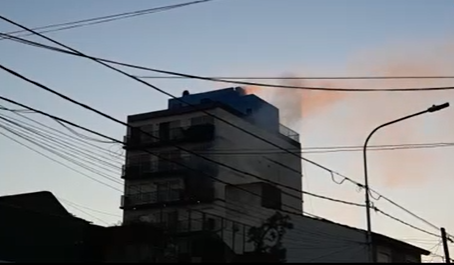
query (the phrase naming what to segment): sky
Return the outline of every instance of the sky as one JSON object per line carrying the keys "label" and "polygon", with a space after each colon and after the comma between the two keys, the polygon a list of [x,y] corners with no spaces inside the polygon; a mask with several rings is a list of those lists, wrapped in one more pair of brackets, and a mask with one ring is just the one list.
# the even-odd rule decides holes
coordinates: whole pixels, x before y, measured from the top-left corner
{"label": "sky", "polygon": [[[49,36],[88,54],[156,68],[208,76],[276,76],[297,75],[317,76],[406,75],[448,75],[454,71],[454,5],[449,0],[384,0],[380,1],[330,0],[218,0],[213,2],[91,26],[51,33]],[[407,93],[357,93],[308,95],[300,91],[284,91],[273,88],[263,88],[256,92],[282,109],[281,113],[299,113],[303,118],[286,125],[301,133],[301,140],[304,147],[362,145],[366,136],[375,126],[393,119],[454,99],[452,91]],[[167,96],[90,61],[2,40],[0,44],[0,63],[63,93],[123,120],[131,114],[166,108]],[[371,186],[422,217],[454,233],[454,214],[446,209],[446,202],[454,200],[451,183],[454,167],[450,158],[454,151],[451,147],[413,150],[373,151],[369,156]],[[0,136],[0,191],[2,195],[43,190],[50,190],[59,197],[81,205],[119,215],[120,193],[90,180],[20,146]],[[29,27],[35,27],[161,6],[181,2],[165,0],[31,1],[5,0],[0,2],[0,14]],[[119,139],[126,133],[124,127],[51,95],[4,72],[0,72],[0,94],[18,101],[76,122]],[[390,144],[454,142],[452,120],[454,112],[453,108],[427,115],[385,129],[374,137],[370,144]],[[328,172],[303,162],[304,190],[358,202],[364,202],[364,194],[346,182],[342,185],[334,184]],[[352,226],[365,227],[365,211],[305,196],[304,210]],[[360,151],[305,155],[310,159],[358,181],[363,181],[362,158]],[[429,249],[437,245],[438,239],[414,230],[374,213],[372,217],[373,230]],[[304,85],[356,88],[450,86],[454,80],[441,80],[305,82]],[[159,79],[149,81],[175,95],[187,89],[193,93],[226,87],[230,85],[203,81]],[[380,199],[373,204],[394,216],[432,232],[437,231]],[[110,223],[116,223],[120,218],[88,211],[84,213],[68,208],[79,216],[97,222],[91,215]],[[302,110],[284,103],[291,98],[301,98]],[[0,21],[0,32],[18,30],[13,25]],[[61,130],[54,121],[28,114]],[[138,75],[154,75],[143,71],[128,69]],[[118,145],[106,145],[113,150],[122,150]],[[36,41],[44,41],[34,37],[28,37]]]}

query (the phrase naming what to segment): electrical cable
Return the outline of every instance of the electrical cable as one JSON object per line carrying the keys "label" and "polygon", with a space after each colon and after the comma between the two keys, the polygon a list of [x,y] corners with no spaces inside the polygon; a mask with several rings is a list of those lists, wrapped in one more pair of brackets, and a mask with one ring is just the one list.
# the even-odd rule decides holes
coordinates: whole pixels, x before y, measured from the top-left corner
{"label": "electrical cable", "polygon": [[[444,147],[450,147],[454,146],[454,142],[437,142],[433,143],[419,143],[399,144],[377,145],[372,145],[368,147],[368,151],[394,150],[407,149],[420,149]],[[196,151],[200,154],[230,155],[252,155],[275,154],[281,154],[287,152],[279,151],[275,151],[275,149],[246,149],[237,148],[233,149],[220,149],[204,151]],[[312,147],[305,147],[301,149],[288,149],[294,152],[300,154],[324,153],[339,152],[351,152],[362,151],[362,146],[353,145],[347,146],[334,146]],[[22,117],[32,121],[52,130],[59,132],[59,133],[70,137],[74,139],[80,140],[46,125],[45,125],[7,108],[0,106],[0,109],[12,112]],[[110,150],[94,145],[91,146],[98,148],[103,151],[105,151],[110,156],[115,153]],[[27,111],[27,113],[32,113],[34,112]],[[124,155],[119,155],[120,157],[124,157]],[[29,124],[26,125],[34,127]],[[85,144],[87,142],[81,141]]]}
{"label": "electrical cable", "polygon": [[[359,182],[354,181],[347,177],[331,170],[313,161],[306,158],[300,157],[303,160],[319,167],[344,178],[350,182],[355,184],[356,185],[361,188],[363,188],[363,184],[357,183]],[[112,67],[101,62],[96,59],[98,58],[91,57],[84,55],[77,51],[76,50],[77,55],[91,59],[114,70],[132,78],[135,79],[134,77],[118,69]],[[140,82],[149,85],[150,86],[161,92],[174,98],[176,98],[174,96],[150,84],[146,82]],[[57,44],[70,49],[72,49],[58,42],[46,37],[39,34],[37,34],[44,38]],[[283,148],[274,144],[274,143],[267,141],[267,140],[255,135],[258,138],[264,140],[264,141],[276,146],[281,149],[284,149]],[[243,130],[248,133],[251,134],[251,133],[247,131],[232,124],[232,126],[239,128],[241,130]],[[18,23],[11,22],[20,27],[27,29],[27,28],[17,24]],[[399,206],[398,207],[402,209],[403,209],[403,207]],[[222,120],[217,117],[215,116],[217,119]],[[224,122],[229,123],[228,121],[224,121]],[[0,15],[0,18],[4,19],[6,18],[2,18]],[[126,66],[128,65],[122,64]],[[390,199],[387,200],[391,201]],[[398,204],[393,203],[396,205]],[[407,211],[409,210],[404,209]]]}
{"label": "electrical cable", "polygon": [[[88,132],[111,140],[116,141],[119,143],[124,143],[111,137],[95,131],[86,128],[69,121],[60,118],[55,116],[33,108],[6,98],[0,96],[0,99],[19,106],[27,108],[36,112],[40,114],[54,119],[58,119],[59,121],[63,122],[72,126]],[[224,184],[257,196],[261,197],[261,195],[250,191],[241,187],[219,179],[199,170],[191,168],[186,165],[174,160],[153,153],[147,149],[143,149],[144,151],[153,155],[163,160],[165,160],[185,168],[189,169],[190,171],[194,171],[200,175],[213,179],[213,180]],[[292,209],[294,209],[298,211],[302,211],[301,210],[285,204],[282,205]],[[295,214],[297,213],[291,211],[287,211],[281,210],[287,213]],[[300,214],[296,215],[300,216]]]}
{"label": "electrical cable", "polygon": [[89,137],[79,133],[78,132],[74,130],[62,123],[57,121],[57,123],[58,123],[63,127],[77,136],[83,139],[84,139],[96,142],[103,143],[111,144],[115,142],[109,141],[104,141],[97,139]]}
{"label": "electrical cable", "polygon": [[[47,33],[65,30],[81,27],[98,24],[119,20],[129,18],[161,12],[183,7],[212,1],[214,0],[198,0],[200,1],[195,1],[177,4],[146,9],[139,10],[111,15],[97,17],[75,21],[55,24],[44,26],[36,27],[32,29],[42,33]],[[34,34],[29,33],[25,30],[19,30],[6,33],[9,35],[14,35],[19,34],[19,36],[30,36]],[[0,39],[0,41],[7,38],[5,37]]]}
{"label": "electrical cable", "polygon": [[[0,36],[8,37],[10,39],[21,43],[51,50],[71,55],[87,58],[99,62],[115,64],[120,66],[132,68],[146,71],[150,71],[167,75],[177,76],[189,79],[193,79],[214,82],[249,86],[296,89],[331,92],[412,92],[437,91],[454,90],[453,86],[437,87],[409,88],[339,88],[314,87],[304,86],[285,85],[265,83],[239,81],[220,79],[172,71],[153,68],[131,64],[98,57],[88,56],[77,51],[38,33],[35,34],[64,47],[71,50],[69,51],[55,47],[15,37],[4,33],[0,33]],[[139,76],[127,74],[124,72],[109,65],[103,64],[103,65],[120,72],[144,84],[147,84],[157,90],[159,89],[145,81]],[[0,18],[11,23],[15,23],[8,19],[0,15]],[[18,27],[26,28],[16,23]],[[169,95],[166,91],[165,95]]]}
{"label": "electrical cable", "polygon": [[123,217],[120,215],[111,213],[94,209],[89,207],[78,204],[71,201],[70,200],[59,197],[56,198],[61,201],[69,203],[88,210],[101,214],[114,217]]}
{"label": "electrical cable", "polygon": [[419,231],[435,237],[440,238],[441,238],[441,236],[430,232],[421,228],[415,226],[398,218],[391,215],[385,212],[384,212],[376,207],[372,207],[376,212],[381,214],[393,220],[409,227]]}
{"label": "electrical cable", "polygon": [[[98,114],[110,120],[123,125],[131,129],[135,127],[113,117],[83,103],[81,103],[46,86],[30,79],[10,69],[0,65],[0,68],[17,77],[34,85],[39,87],[44,90],[73,103]],[[170,144],[173,146],[185,152],[193,155],[215,164],[219,165],[226,168],[251,177],[279,186],[295,191],[299,193],[301,192],[308,195],[313,196],[314,194],[307,192],[301,190],[290,186],[274,182],[251,173],[246,171],[240,170],[233,166],[228,165],[224,163],[217,161],[205,156],[200,155],[193,151],[174,144]],[[355,206],[365,207],[365,205],[352,202],[344,201],[335,199],[339,202],[350,205]],[[139,128],[140,132],[149,136],[155,139],[159,139],[159,138]],[[325,199],[329,197],[319,195],[315,195],[317,198]],[[300,199],[299,197],[283,191],[285,193],[289,196]],[[124,143],[115,139],[113,141],[120,143]],[[2,99],[6,99],[2,97]]]}
{"label": "electrical cable", "polygon": [[[102,169],[108,171],[112,174],[116,174],[120,172],[121,167],[115,168],[116,170],[109,168],[103,167],[105,166],[105,161],[101,160],[97,163],[93,161],[99,159],[89,154],[84,153],[68,145],[63,144],[59,142],[54,139],[50,139],[37,132],[23,126],[0,116],[0,120],[4,120],[11,124],[15,125],[23,130],[33,133],[40,136],[42,138],[38,142],[42,144],[46,144],[49,145],[49,141],[53,143],[53,149],[57,151],[58,150],[63,153],[69,156],[74,158],[76,157],[89,164],[100,167]],[[64,149],[73,150],[74,153],[71,153]],[[98,163],[104,164],[104,166],[98,165]],[[3,127],[7,127],[4,124]],[[58,148],[62,148],[62,150]]]}
{"label": "electrical cable", "polygon": [[32,137],[26,135],[13,129],[9,128],[4,125],[0,123],[0,128],[1,128],[35,145],[61,158],[73,163],[86,170],[96,174],[106,179],[114,182],[121,185],[121,183],[114,177],[110,175],[104,173],[90,166],[83,164],[87,161],[79,162],[74,158],[74,156],[67,152],[64,152],[60,153],[55,149],[50,147],[45,143],[40,142],[32,139]]}
{"label": "electrical cable", "polygon": [[[8,118],[16,121],[17,122],[21,122],[29,126],[47,133],[54,136],[59,137],[65,136],[66,137],[65,141],[68,142],[68,138],[74,140],[86,146],[97,150],[97,151],[85,149],[83,147],[82,149],[92,153],[101,151],[105,153],[102,155],[97,153],[100,157],[111,160],[112,158],[116,158],[114,153],[109,150],[89,142],[85,141],[84,140],[74,136],[58,130],[50,126],[28,117],[20,113],[12,112],[16,115],[39,125],[47,129],[39,128],[36,126],[29,123],[23,122],[25,121],[20,121],[9,116],[3,115]],[[122,160],[125,156],[116,157]],[[103,155],[109,155],[109,157],[104,157]]]}
{"label": "electrical cable", "polygon": [[[134,79],[138,79],[118,69],[114,68],[99,61],[99,58],[89,57],[71,48],[62,44],[43,35],[38,34],[36,35],[40,36],[45,39],[69,49],[73,50],[77,55],[91,59],[99,63],[108,67],[109,68],[121,73]],[[345,176],[331,170],[313,161],[303,157],[299,156],[302,159],[307,162],[317,166],[331,173],[331,174],[335,174],[343,178],[356,185],[360,188],[364,188],[364,185],[357,182]],[[273,143],[261,137],[247,131],[229,122],[219,118],[207,112],[204,112],[216,118],[241,130],[276,147],[292,154],[292,152]],[[139,79],[138,81],[159,91],[160,92],[179,100],[182,101],[182,100],[177,98],[169,93],[150,84]],[[11,23],[24,29],[28,29],[27,28],[0,16],[3,19]],[[69,51],[61,50],[65,52]],[[120,64],[126,66],[126,64]],[[59,49],[58,47],[54,49]],[[183,103],[188,103],[183,101]],[[113,61],[108,61],[111,62]]]}
{"label": "electrical cable", "polygon": [[[256,77],[246,76],[234,77],[208,76],[208,78],[216,79],[233,80],[366,80],[395,79],[454,79],[454,76],[309,76],[303,77],[299,76],[279,77],[268,76]],[[137,76],[138,78],[147,79],[188,79],[187,77],[179,76]]]}
{"label": "electrical cable", "polygon": [[[255,207],[245,207],[244,203],[237,201],[231,201],[227,202],[223,202],[228,205],[232,205],[234,207],[239,208],[237,209],[229,208],[229,207],[217,204],[214,205],[219,206],[229,211],[232,211],[242,215],[246,215],[249,219],[253,218],[259,220],[263,220],[269,217],[264,212],[259,209]],[[316,230],[315,227],[309,230],[297,229],[303,232],[302,236],[305,233],[312,234],[316,236],[324,236],[328,239],[332,241],[336,241],[356,243],[361,243],[361,242],[353,240],[350,238],[344,237],[337,234],[332,234],[321,231],[322,229],[320,224],[320,229]],[[305,212],[307,216],[299,215],[299,217],[306,218],[311,218],[319,221],[325,223],[325,222],[336,225],[343,226],[343,225],[328,221],[324,218]],[[257,212],[260,216],[252,215],[250,211]],[[355,228],[349,228],[352,229],[357,229]],[[314,217],[309,217],[311,215]]]}
{"label": "electrical cable", "polygon": [[[384,212],[375,207],[374,208],[375,210],[380,213],[392,219],[408,226],[412,228],[428,234],[431,235],[435,236],[440,237],[440,236],[434,234],[419,228],[403,221]],[[73,126],[78,127],[78,126],[69,122],[54,116],[40,111],[32,108],[29,108],[37,113],[51,117],[51,118],[61,120],[59,121],[64,122]],[[16,104],[14,101],[0,97],[0,99],[5,100],[11,103]],[[297,214],[293,212],[285,211],[281,211],[284,212],[289,213],[295,215],[302,216],[299,214]],[[259,195],[249,191],[250,190],[243,190],[254,195],[259,196],[261,195]],[[28,107],[19,103],[16,103],[19,105],[23,107]],[[85,128],[79,126],[79,128],[84,130]],[[243,188],[235,186],[233,185],[236,188],[241,189]],[[102,134],[98,133],[99,134],[97,135],[102,136]],[[4,135],[4,134],[0,132],[0,134]],[[111,138],[107,136],[106,136],[106,138]],[[220,180],[219,180],[217,181],[224,182]],[[85,129],[88,130],[90,129]],[[228,184],[231,185],[233,184]]]}
{"label": "electrical cable", "polygon": [[91,176],[71,167],[47,155],[41,152],[36,150],[29,146],[17,140],[2,132],[0,132],[0,136],[1,135],[22,146],[52,161],[63,166],[92,180],[108,187],[117,191],[121,192],[123,191],[115,187],[105,183]]}
{"label": "electrical cable", "polygon": [[[1,128],[2,128],[1,124],[0,127]],[[32,141],[32,142],[36,144],[36,143]],[[25,138],[23,137],[21,137],[21,138]],[[291,212],[291,213],[295,214],[292,212]],[[20,134],[19,136],[20,138]],[[28,140],[27,138],[26,140]],[[218,206],[220,206],[219,204]],[[299,214],[298,216],[300,216]],[[328,233],[327,235],[329,235]],[[120,190],[120,192],[121,192],[121,191]]]}
{"label": "electrical cable", "polygon": [[[169,93],[159,88],[133,76],[119,69],[113,67],[93,57],[90,57],[80,52],[61,43],[29,29],[26,27],[8,19],[0,15],[0,18],[23,29],[35,34],[45,39],[72,51],[78,55],[95,61],[113,70],[151,87],[159,91],[176,99],[178,99]],[[422,88],[400,89],[373,89],[369,91],[424,91],[443,90],[454,89],[454,87],[446,87],[442,88],[438,87],[439,88]],[[285,149],[267,140],[233,124],[214,115],[214,117],[253,136],[286,151],[289,151]],[[326,170],[329,172],[333,172],[331,170],[311,160],[309,160],[300,156],[300,158],[308,162]],[[363,185],[345,176],[340,175],[355,184],[359,187],[363,187]],[[347,90],[340,90],[343,91],[354,91],[352,88]],[[178,74],[176,75],[191,77],[190,75],[184,75]],[[249,85],[258,85],[256,84],[248,84],[244,82],[244,84]],[[365,91],[368,89],[360,89],[359,91]],[[125,66],[129,66],[126,64],[119,64]],[[162,71],[160,72],[166,74],[166,71]],[[89,107],[82,104],[84,108]],[[67,96],[66,99],[72,101]],[[54,91],[57,95],[59,95],[59,93]],[[193,79],[198,77],[192,76]],[[334,91],[331,88],[330,91]],[[62,98],[65,98],[64,94]],[[154,69],[148,68],[150,70]],[[60,98],[62,96],[60,93]],[[71,102],[77,103],[73,101]],[[292,154],[291,152],[288,153]]]}
{"label": "electrical cable", "polygon": [[[0,64],[0,68],[18,77],[43,89],[66,100],[98,114],[106,118],[128,127],[131,128],[129,124],[123,122],[111,116],[105,114],[85,104],[83,104],[45,86],[27,78],[14,71],[7,68]],[[88,57],[82,53],[59,42],[38,33],[8,19],[0,16],[0,18],[9,22],[17,26],[34,33],[41,37],[65,48],[73,51],[83,57],[91,59],[100,64],[149,86],[175,99],[180,100],[171,94],[161,89],[146,82],[136,78],[125,72],[96,59]],[[208,112],[202,111],[208,115],[234,127],[256,138],[268,143],[293,155],[296,155],[288,150],[266,139],[248,131],[224,119],[218,117]],[[260,179],[264,181],[285,187],[292,190],[300,191],[292,187],[284,185],[267,180],[246,172],[239,172]],[[197,156],[209,161],[222,165],[218,162],[203,156],[198,155],[190,150],[186,150],[178,146],[174,146],[179,149]],[[320,167],[327,169],[326,167],[297,155],[296,156],[310,163],[318,165]],[[144,131],[139,128],[141,132],[153,138],[157,137]],[[221,164],[224,166],[235,171],[239,171],[235,167],[227,166],[229,165]],[[198,110],[197,106],[190,105]],[[355,184],[359,185],[356,181]],[[183,103],[188,103],[183,101]]]}
{"label": "electrical cable", "polygon": [[109,225],[109,223],[89,213],[84,210],[83,211],[80,207],[76,206],[73,204],[66,202],[67,204],[68,205],[74,209],[76,209],[76,210],[81,212],[88,216],[89,216],[94,219],[106,225]]}

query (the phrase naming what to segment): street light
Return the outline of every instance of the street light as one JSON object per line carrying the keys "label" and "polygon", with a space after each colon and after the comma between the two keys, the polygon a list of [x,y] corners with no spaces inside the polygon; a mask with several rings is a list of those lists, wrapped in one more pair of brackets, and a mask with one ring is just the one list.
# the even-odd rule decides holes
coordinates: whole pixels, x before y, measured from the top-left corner
{"label": "street light", "polygon": [[417,116],[427,113],[435,112],[443,109],[449,107],[449,102],[439,105],[434,105],[423,111],[403,117],[389,122],[381,125],[375,128],[368,136],[365,141],[363,148],[364,176],[365,178],[364,183],[366,204],[367,226],[367,242],[369,250],[369,259],[373,262],[375,262],[375,252],[372,247],[372,240],[371,219],[370,212],[371,208],[370,201],[370,190],[368,182],[367,156],[367,146],[370,139],[375,132],[382,128],[395,123]]}

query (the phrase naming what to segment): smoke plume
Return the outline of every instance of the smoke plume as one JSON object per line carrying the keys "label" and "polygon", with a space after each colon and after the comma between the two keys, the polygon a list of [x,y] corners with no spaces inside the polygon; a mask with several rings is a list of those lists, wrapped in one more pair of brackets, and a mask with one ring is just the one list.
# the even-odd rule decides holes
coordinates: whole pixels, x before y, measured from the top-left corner
{"label": "smoke plume", "polygon": [[[364,92],[358,93],[330,92],[277,88],[261,88],[252,86],[246,88],[247,92],[256,94],[269,101],[280,109],[281,122],[296,130],[317,134],[304,126],[307,119],[316,119],[326,123],[326,130],[332,134],[341,135],[349,143],[337,143],[341,145],[352,144],[361,145],[369,132],[378,125],[424,109],[433,104],[440,104],[454,99],[452,91],[402,93],[392,92],[374,93]],[[349,76],[439,76],[452,74],[454,70],[454,44],[432,44],[417,48],[406,45],[363,54],[346,67]],[[379,152],[373,154],[373,163],[377,165],[372,168],[381,178],[382,183],[391,186],[406,185],[419,182],[431,176],[438,157],[424,149],[412,150]],[[419,117],[380,131],[370,144],[402,144],[420,142],[441,142],[441,131],[454,131],[454,126],[448,115],[435,114],[443,119],[437,124],[427,125],[427,119],[436,119],[438,118]],[[393,79],[371,80],[286,80],[274,81],[286,85],[323,87],[374,88],[399,88],[453,86],[454,80],[446,79]],[[305,145],[312,145],[301,139]],[[361,164],[359,160],[354,162]]]}

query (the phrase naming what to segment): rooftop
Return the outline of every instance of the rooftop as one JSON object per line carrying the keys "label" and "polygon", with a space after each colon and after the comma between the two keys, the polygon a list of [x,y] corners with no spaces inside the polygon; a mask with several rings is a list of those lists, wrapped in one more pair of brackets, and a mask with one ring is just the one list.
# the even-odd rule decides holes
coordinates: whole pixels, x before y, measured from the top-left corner
{"label": "rooftop", "polygon": [[191,94],[187,91],[183,93],[182,97],[174,99],[169,99],[168,105],[168,109],[138,114],[128,116],[128,122],[134,122],[157,118],[184,114],[199,111],[206,111],[210,109],[219,107],[256,125],[269,131],[278,133],[298,143],[299,143],[299,134],[293,130],[279,123],[279,111],[276,107],[253,94],[246,94],[243,88],[239,87],[233,87],[205,92],[201,93]]}
{"label": "rooftop", "polygon": [[5,207],[17,210],[24,211],[31,213],[44,215],[62,218],[76,219],[81,221],[86,222],[85,220],[75,217],[69,212],[66,209],[52,193],[48,191],[41,191],[37,192],[34,192],[3,196],[0,196],[0,207]]}
{"label": "rooftop", "polygon": [[[410,250],[421,254],[422,255],[429,255],[431,252],[427,250],[421,248],[405,242],[389,237],[378,233],[372,232],[372,237],[373,241],[383,243]],[[324,222],[335,225],[341,226],[346,228],[364,233],[368,232],[363,229],[352,227],[347,225],[334,222],[326,219],[320,218],[316,218],[305,216],[303,217],[308,218],[319,221]]]}

